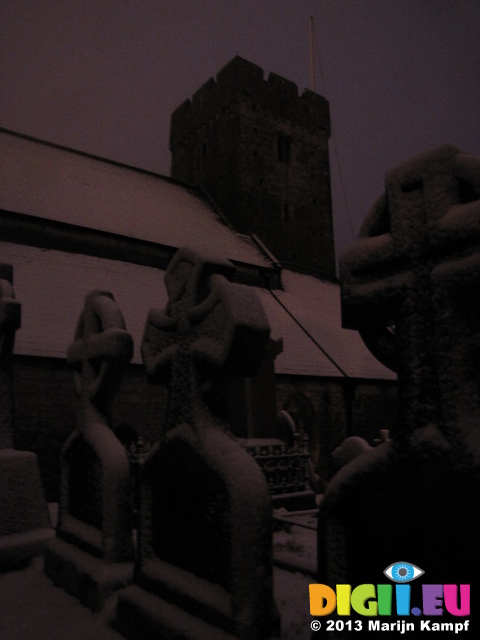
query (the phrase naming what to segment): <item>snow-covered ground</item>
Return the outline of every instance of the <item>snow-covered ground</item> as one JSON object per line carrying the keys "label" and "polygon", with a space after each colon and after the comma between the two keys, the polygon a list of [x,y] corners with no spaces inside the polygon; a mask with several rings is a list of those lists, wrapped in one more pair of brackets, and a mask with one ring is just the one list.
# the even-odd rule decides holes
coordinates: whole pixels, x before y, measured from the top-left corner
{"label": "snow-covered ground", "polygon": [[[105,608],[100,613],[93,613],[76,599],[54,585],[43,573],[43,558],[35,558],[27,568],[0,574],[0,640],[119,640],[124,637],[113,629],[109,621],[115,608],[116,595],[110,598]],[[274,576],[275,600],[282,619],[282,640],[309,640],[311,634],[310,625],[308,584],[315,581],[313,577],[297,571],[275,567]],[[315,530],[294,526],[289,529],[274,533],[274,555],[283,558],[282,566],[294,566],[297,558],[299,565],[315,565],[316,534]]]}

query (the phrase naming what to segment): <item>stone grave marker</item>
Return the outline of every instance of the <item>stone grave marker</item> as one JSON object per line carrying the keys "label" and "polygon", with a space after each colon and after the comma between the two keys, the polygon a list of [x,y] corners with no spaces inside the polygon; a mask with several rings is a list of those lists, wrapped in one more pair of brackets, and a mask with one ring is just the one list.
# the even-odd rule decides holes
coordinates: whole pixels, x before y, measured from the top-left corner
{"label": "stone grave marker", "polygon": [[[285,411],[277,413],[276,386],[274,363],[276,357],[283,349],[283,340],[274,341],[269,339],[263,353],[263,360],[255,377],[237,376],[231,378],[228,385],[225,417],[230,431],[236,436],[238,441],[256,461],[262,469],[266,477],[274,509],[304,510],[316,508],[316,495],[312,488],[312,473],[313,467],[308,449],[306,434],[299,434],[293,418]],[[288,423],[287,430],[284,423]]]}
{"label": "stone grave marker", "polygon": [[341,264],[343,326],[358,329],[374,356],[398,372],[398,416],[390,440],[356,458],[337,473],[326,492],[319,511],[319,582],[355,584],[388,582],[382,572],[395,561],[407,561],[426,572],[420,581],[412,583],[411,608],[421,607],[421,581],[430,584],[478,584],[480,557],[478,550],[480,471],[480,309],[477,292],[480,281],[480,161],[447,146],[422,155],[391,170],[386,176],[386,190],[367,217],[358,240],[344,253]]}
{"label": "stone grave marker", "polygon": [[130,582],[133,574],[133,552],[129,461],[125,449],[111,430],[109,417],[113,398],[119,387],[125,367],[132,357],[133,345],[132,338],[125,328],[123,317],[111,293],[103,291],[93,291],[86,296],[84,308],[78,323],[73,344],[69,347],[67,360],[73,371],[76,389],[81,401],[77,427],[67,441],[62,452],[59,515],[56,538],[47,545],[45,552],[45,570],[51,579],[94,610],[100,609],[111,591]]}
{"label": "stone grave marker", "polygon": [[11,568],[30,560],[34,556],[40,554],[46,541],[54,535],[41,483],[36,454],[30,452],[14,450],[13,431],[14,426],[13,403],[13,349],[16,330],[21,326],[21,305],[15,298],[13,288],[13,270],[10,265],[0,264],[0,506],[0,570]]}
{"label": "stone grave marker", "polygon": [[372,446],[364,439],[358,436],[349,436],[333,451],[332,456],[334,467],[337,471],[338,470],[359,456],[372,449]]}
{"label": "stone grave marker", "polygon": [[236,638],[247,640],[270,638],[276,635],[278,621],[274,607],[272,577],[272,506],[265,479],[258,465],[226,431],[211,411],[229,374],[252,375],[260,362],[263,347],[268,339],[269,326],[257,297],[249,287],[229,283],[233,268],[230,263],[202,257],[188,248],[179,251],[169,265],[165,278],[169,301],[165,311],[151,309],[147,320],[142,346],[142,353],[147,373],[152,381],[165,383],[169,389],[168,408],[161,440],[148,455],[142,470],[140,502],[139,547],[135,583],[119,593],[115,624],[127,638],[169,638],[226,640]]}

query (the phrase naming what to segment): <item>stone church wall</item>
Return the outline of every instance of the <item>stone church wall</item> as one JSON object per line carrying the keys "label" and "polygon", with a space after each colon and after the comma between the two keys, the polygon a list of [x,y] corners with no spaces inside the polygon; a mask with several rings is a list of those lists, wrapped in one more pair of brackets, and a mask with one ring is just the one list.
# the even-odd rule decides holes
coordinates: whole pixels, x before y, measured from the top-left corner
{"label": "stone church wall", "polygon": [[278,410],[286,409],[294,416],[300,429],[305,431],[309,438],[311,455],[318,472],[323,479],[329,479],[333,472],[331,454],[342,442],[347,437],[352,435],[361,436],[371,444],[378,438],[380,429],[391,429],[396,403],[396,381],[362,381],[338,379],[324,379],[302,376],[277,376],[277,402]]}
{"label": "stone church wall", "polygon": [[[73,376],[63,359],[17,356],[14,361],[14,444],[17,449],[34,451],[38,456],[41,475],[48,501],[56,501],[58,496],[60,465],[60,454],[63,445],[75,427],[77,418],[77,398],[74,387]],[[142,366],[131,364],[123,381],[113,407],[112,423],[114,427],[128,424],[139,433],[146,442],[154,442],[157,428],[163,418],[165,409],[164,395],[147,383]]]}
{"label": "stone church wall", "polygon": [[[308,434],[313,459],[321,477],[327,479],[332,473],[330,454],[347,435],[360,435],[372,443],[381,429],[390,429],[395,404],[396,386],[395,382],[362,381],[355,385],[353,398],[349,412],[344,380],[325,380],[302,376],[277,376],[277,409],[291,411]],[[48,501],[58,500],[60,453],[63,445],[75,426],[77,403],[72,374],[63,359],[16,356],[14,363],[14,443],[16,448],[33,451],[38,455],[41,475]],[[166,392],[148,384],[142,365],[131,364],[113,406],[112,424],[116,427],[129,424],[147,442],[154,442],[165,415]]]}

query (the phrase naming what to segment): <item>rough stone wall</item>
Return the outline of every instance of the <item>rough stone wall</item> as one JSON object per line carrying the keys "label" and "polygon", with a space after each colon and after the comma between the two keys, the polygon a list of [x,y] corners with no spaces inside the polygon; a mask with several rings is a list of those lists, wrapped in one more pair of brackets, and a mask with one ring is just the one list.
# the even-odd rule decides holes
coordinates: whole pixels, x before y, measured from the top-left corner
{"label": "rough stone wall", "polygon": [[330,131],[328,102],[322,97],[307,90],[299,97],[296,84],[272,73],[265,82],[260,67],[236,57],[218,74],[215,82],[212,78],[173,113],[171,121],[170,146],[172,153],[172,177],[179,180],[202,185],[238,232],[256,234],[280,261],[286,265],[334,278],[335,270],[328,147]]}
{"label": "rough stone wall", "polygon": [[[294,268],[302,267],[324,275],[334,277],[334,249],[330,194],[330,179],[328,159],[328,138],[323,129],[305,127],[304,123],[293,120],[287,121],[267,110],[254,109],[251,103],[242,100],[240,117],[242,122],[240,156],[242,220],[233,223],[243,232],[254,231],[273,253],[284,265]],[[278,160],[280,142],[289,145],[288,162]]]}
{"label": "rough stone wall", "polygon": [[[60,476],[60,455],[62,447],[75,427],[77,400],[71,373],[64,360],[18,356],[14,360],[14,445],[17,449],[32,451],[38,455],[41,476],[48,501],[58,501]],[[145,440],[154,441],[165,412],[165,405],[161,394],[146,382],[142,365],[130,365],[113,407],[113,427],[127,423],[133,427]]]}
{"label": "rough stone wall", "polygon": [[62,446],[75,427],[75,419],[76,396],[71,372],[67,368],[64,360],[17,356],[14,361],[14,447],[20,450],[30,450],[37,454],[43,484],[48,501],[56,501],[58,496],[60,473],[60,455]]}

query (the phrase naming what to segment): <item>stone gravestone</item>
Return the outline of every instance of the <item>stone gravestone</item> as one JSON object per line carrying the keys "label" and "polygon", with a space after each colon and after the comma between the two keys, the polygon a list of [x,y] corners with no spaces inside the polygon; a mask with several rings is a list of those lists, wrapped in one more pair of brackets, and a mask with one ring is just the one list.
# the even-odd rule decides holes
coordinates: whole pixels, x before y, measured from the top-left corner
{"label": "stone gravestone", "polygon": [[[299,434],[287,436],[282,428],[282,417],[288,413],[277,414],[276,387],[274,363],[276,357],[283,349],[282,338],[276,342],[269,338],[263,353],[263,358],[256,376],[234,376],[228,381],[224,415],[229,429],[236,437],[238,441],[260,466],[266,478],[274,509],[283,507],[292,510],[304,510],[316,508],[316,495],[312,488],[309,476],[310,467],[310,455],[303,436],[299,441]],[[291,426],[296,433],[296,426],[290,416]]]}
{"label": "stone gravestone", "polygon": [[342,442],[340,446],[335,449],[332,454],[333,465],[335,470],[338,470],[359,456],[372,449],[372,446],[367,443],[369,442],[358,436],[349,436]]}
{"label": "stone gravestone", "polygon": [[398,417],[389,441],[360,456],[340,470],[327,489],[319,513],[319,583],[332,584],[388,583],[382,572],[394,562],[403,561],[414,564],[425,572],[421,580],[412,583],[411,607],[421,609],[421,582],[432,584],[478,584],[480,554],[478,550],[480,474],[480,314],[477,291],[480,284],[480,162],[446,146],[420,156],[390,171],[386,177],[386,193],[373,207],[362,228],[361,237],[345,252],[341,264],[343,326],[358,329],[373,354],[398,373]]}
{"label": "stone gravestone", "polygon": [[252,375],[259,364],[264,344],[268,338],[269,326],[255,293],[248,287],[229,283],[234,268],[230,263],[201,257],[188,248],[178,251],[164,277],[170,300],[165,311],[150,310],[141,349],[150,380],[167,384],[169,391],[167,415],[161,440],[146,458],[141,480],[139,541],[136,583],[119,593],[116,625],[129,638],[169,638],[195,640],[261,639],[273,637],[278,620],[274,610],[272,578],[272,506],[265,479],[258,465],[226,431],[211,411],[229,374]]}
{"label": "stone gravestone", "polygon": [[76,329],[75,339],[68,351],[68,363],[73,369],[77,393],[80,397],[80,413],[77,427],[66,443],[62,452],[59,515],[56,539],[47,545],[45,552],[45,570],[51,579],[94,610],[100,609],[111,591],[130,582],[133,574],[133,553],[129,462],[124,447],[111,430],[109,417],[112,401],[121,381],[124,370],[132,357],[133,345],[131,336],[126,330],[122,315],[111,294],[103,291],[94,291],[86,296],[85,305]]}
{"label": "stone gravestone", "polygon": [[12,266],[0,264],[0,570],[13,567],[24,562],[41,553],[45,542],[54,535],[41,483],[36,456],[33,452],[18,451],[13,448],[13,426],[14,422],[13,407],[13,349],[16,330],[20,327],[21,313],[20,303],[15,300],[12,284],[13,278]]}

